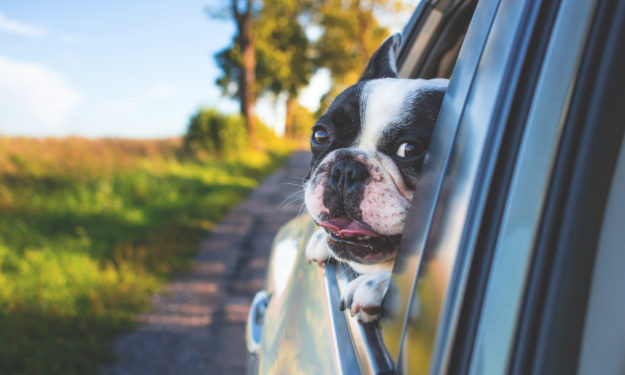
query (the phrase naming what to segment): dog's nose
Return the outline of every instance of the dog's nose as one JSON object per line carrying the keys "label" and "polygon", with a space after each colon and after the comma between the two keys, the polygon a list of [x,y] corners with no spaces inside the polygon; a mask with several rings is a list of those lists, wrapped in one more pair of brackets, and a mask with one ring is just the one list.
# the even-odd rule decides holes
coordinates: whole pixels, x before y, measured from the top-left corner
{"label": "dog's nose", "polygon": [[334,188],[339,194],[344,195],[351,193],[358,186],[360,182],[364,181],[369,175],[367,167],[362,163],[352,160],[340,160],[334,163],[330,171],[329,181],[332,188]]}

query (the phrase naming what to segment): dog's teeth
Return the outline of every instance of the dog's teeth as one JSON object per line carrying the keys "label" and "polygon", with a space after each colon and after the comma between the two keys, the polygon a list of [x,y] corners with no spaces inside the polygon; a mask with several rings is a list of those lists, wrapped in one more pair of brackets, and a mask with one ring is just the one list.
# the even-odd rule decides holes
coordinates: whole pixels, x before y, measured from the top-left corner
{"label": "dog's teeth", "polygon": [[360,236],[356,238],[359,240],[363,240],[366,238],[364,237]]}

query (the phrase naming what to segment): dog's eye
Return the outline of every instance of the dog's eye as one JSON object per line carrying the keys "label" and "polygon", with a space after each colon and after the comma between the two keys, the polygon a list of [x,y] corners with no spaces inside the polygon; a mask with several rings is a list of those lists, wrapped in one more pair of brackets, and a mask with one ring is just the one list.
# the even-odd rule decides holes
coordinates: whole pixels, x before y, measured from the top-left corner
{"label": "dog's eye", "polygon": [[416,157],[420,155],[423,151],[423,149],[419,146],[413,143],[407,142],[403,142],[399,147],[396,153],[396,155],[403,158],[407,158]]}
{"label": "dog's eye", "polygon": [[330,137],[327,131],[323,129],[319,129],[315,131],[314,130],[313,137],[314,141],[319,144],[326,144],[330,143]]}

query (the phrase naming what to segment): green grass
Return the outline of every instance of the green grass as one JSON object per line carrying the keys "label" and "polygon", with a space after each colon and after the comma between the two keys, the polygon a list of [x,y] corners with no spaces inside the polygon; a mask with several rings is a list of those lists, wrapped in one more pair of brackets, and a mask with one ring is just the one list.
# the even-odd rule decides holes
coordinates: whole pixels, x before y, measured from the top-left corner
{"label": "green grass", "polygon": [[0,138],[0,374],[80,374],[96,372],[99,365],[113,359],[112,339],[132,327],[138,313],[148,308],[150,295],[156,291],[173,271],[188,267],[202,237],[236,203],[248,194],[261,179],[286,159],[287,153],[249,153],[244,157],[200,162],[178,156],[179,141],[126,141],[71,139],[61,140],[36,140],[20,138]]}

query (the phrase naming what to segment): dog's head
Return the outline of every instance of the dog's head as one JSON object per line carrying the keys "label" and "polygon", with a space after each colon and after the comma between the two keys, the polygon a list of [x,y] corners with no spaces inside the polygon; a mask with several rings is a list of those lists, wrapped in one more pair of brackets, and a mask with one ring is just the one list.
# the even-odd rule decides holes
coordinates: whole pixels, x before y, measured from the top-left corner
{"label": "dog's head", "polygon": [[398,79],[395,61],[402,38],[397,34],[387,39],[374,54],[360,80],[336,97],[323,116],[319,118],[312,130],[311,145],[313,156],[311,168],[305,187],[305,204],[313,219],[328,232],[328,246],[338,259],[363,264],[375,264],[393,259],[395,255],[435,121],[447,86],[447,80]]}

